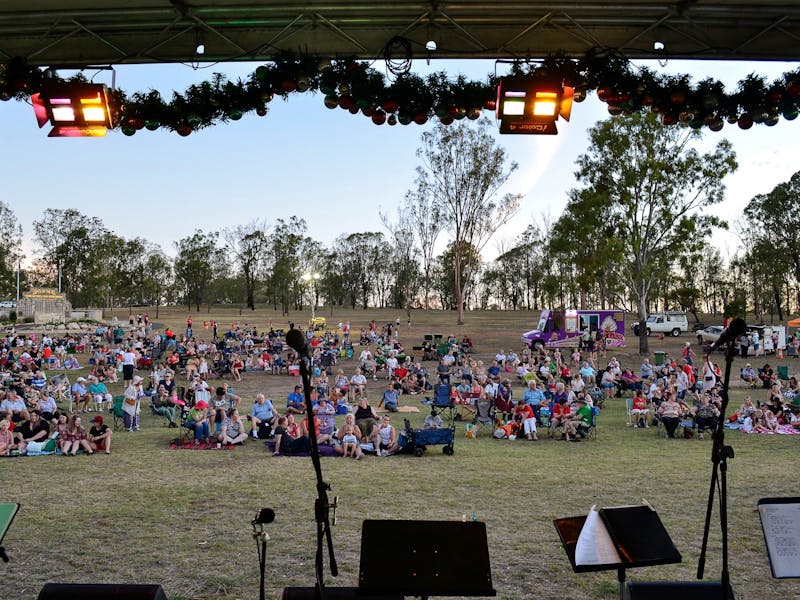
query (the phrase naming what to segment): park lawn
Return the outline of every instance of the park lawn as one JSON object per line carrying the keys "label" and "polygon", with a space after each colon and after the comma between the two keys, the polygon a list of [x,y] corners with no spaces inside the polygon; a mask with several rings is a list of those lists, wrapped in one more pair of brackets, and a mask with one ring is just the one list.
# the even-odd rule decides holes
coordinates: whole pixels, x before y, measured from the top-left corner
{"label": "park lawn", "polygon": [[[13,560],[1,568],[0,599],[33,599],[47,581],[160,583],[170,598],[257,598],[259,565],[249,523],[261,506],[275,509],[276,522],[266,526],[271,538],[267,546],[267,598],[277,598],[286,585],[313,585],[315,479],[309,458],[270,457],[263,444],[251,442],[232,451],[172,451],[167,446],[178,430],[167,429],[144,408],[142,433],[117,432],[112,456],[0,459],[1,500],[24,505],[3,542]],[[617,505],[649,501],[657,510],[683,557],[683,563],[628,572],[631,579],[695,580],[711,471],[711,440],[662,439],[655,429],[628,429],[623,400],[608,401],[598,421],[597,439],[574,443],[545,439],[538,442],[493,440],[487,428],[475,439],[465,439],[463,422],[458,425],[454,457],[445,456],[439,446],[431,446],[425,456],[368,457],[359,462],[324,458],[323,473],[341,502],[333,537],[341,576],[327,579],[329,585],[357,585],[361,522],[368,518],[452,520],[475,515],[487,524],[494,585],[500,598],[616,598],[616,573],[573,574],[552,523],[552,518],[584,514],[592,504]],[[739,598],[792,597],[798,593],[796,582],[771,579],[755,505],[759,497],[797,495],[797,453],[800,436],[750,436],[730,431],[725,439],[737,453],[729,465],[730,572]],[[337,311],[333,320],[350,320],[355,333],[373,317],[380,323],[401,318],[401,338],[410,347],[427,332],[472,336],[479,357],[489,361],[497,349],[520,348],[519,336],[537,318],[532,313],[467,313],[467,325],[455,327],[453,313],[415,311],[410,333],[402,311]],[[250,372],[234,387],[248,409],[256,392],[265,391],[280,406],[297,379]],[[719,578],[721,553],[718,514],[715,509],[705,579]],[[287,320],[265,309],[241,318],[262,327],[271,317],[277,326]],[[614,353],[626,367],[640,364],[633,339],[630,347]],[[652,340],[651,349],[678,353],[682,339]],[[181,327],[188,313],[173,309],[156,321]],[[210,317],[227,324],[238,317],[238,311],[214,311]],[[738,406],[747,391],[733,387],[731,406]],[[424,406],[409,418],[418,426],[427,412]],[[196,333],[208,314],[194,314]],[[402,397],[403,403],[419,405],[420,397]],[[380,381],[367,387],[374,394],[381,388]],[[356,364],[340,363],[349,375]],[[793,372],[798,363],[783,360]],[[401,427],[403,413],[392,418]]]}

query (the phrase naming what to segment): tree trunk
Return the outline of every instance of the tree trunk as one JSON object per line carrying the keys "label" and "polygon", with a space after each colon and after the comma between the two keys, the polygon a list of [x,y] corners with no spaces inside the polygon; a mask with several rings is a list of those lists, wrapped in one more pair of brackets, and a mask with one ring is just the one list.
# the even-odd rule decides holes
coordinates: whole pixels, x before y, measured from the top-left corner
{"label": "tree trunk", "polygon": [[639,302],[639,308],[638,312],[639,322],[639,351],[640,355],[645,356],[649,355],[649,339],[647,335],[646,319],[647,317],[647,304],[646,300],[643,296]]}
{"label": "tree trunk", "polygon": [[459,247],[459,242],[457,239],[454,255],[455,270],[454,277],[455,297],[457,309],[457,325],[463,325],[464,321],[463,294],[461,278],[461,259]]}

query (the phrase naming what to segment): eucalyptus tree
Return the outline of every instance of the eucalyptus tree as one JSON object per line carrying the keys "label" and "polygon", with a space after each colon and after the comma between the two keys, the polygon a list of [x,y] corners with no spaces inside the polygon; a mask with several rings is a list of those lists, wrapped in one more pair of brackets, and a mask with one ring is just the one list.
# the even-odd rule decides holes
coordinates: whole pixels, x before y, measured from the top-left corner
{"label": "eucalyptus tree", "polygon": [[266,261],[266,256],[269,246],[269,240],[266,230],[266,225],[263,221],[253,220],[246,224],[223,230],[222,235],[226,243],[226,247],[232,256],[244,279],[244,284],[247,308],[255,311],[255,291],[258,278],[262,275]]}
{"label": "eucalyptus tree", "polygon": [[476,123],[458,122],[449,126],[439,124],[433,130],[423,133],[417,155],[423,163],[417,168],[416,195],[429,197],[442,215],[445,228],[453,234],[454,288],[458,325],[464,323],[464,276],[469,277],[466,253],[473,250],[479,255],[496,231],[510,220],[519,209],[521,195],[508,193],[500,197],[500,191],[517,167],[516,163],[507,164],[506,152],[488,131],[489,123],[488,118]]}
{"label": "eucalyptus tree", "polygon": [[199,229],[192,235],[174,242],[177,254],[174,260],[174,271],[176,282],[182,293],[183,299],[188,308],[194,305],[199,313],[201,303],[206,302],[210,303],[213,299],[209,297],[209,292],[215,279],[226,271],[225,251],[217,245],[219,236],[218,232],[212,232],[206,233]]}
{"label": "eucalyptus tree", "polygon": [[0,200],[0,296],[5,297],[11,295],[16,285],[15,273],[19,269],[22,256],[21,246],[22,234],[22,228],[17,219],[15,214],[8,205]]}
{"label": "eucalyptus tree", "polygon": [[654,290],[682,253],[704,246],[713,226],[724,225],[719,219],[701,214],[706,209],[724,199],[724,177],[738,168],[734,153],[728,140],[720,140],[711,151],[701,155],[694,146],[701,133],[688,127],[662,127],[655,114],[617,116],[600,123],[590,130],[591,145],[588,151],[578,159],[576,177],[582,187],[572,192],[565,213],[584,235],[599,235],[609,226],[614,236],[610,243],[617,258],[606,267],[618,272],[637,308],[641,334],[639,350],[643,355],[649,352],[645,321]]}

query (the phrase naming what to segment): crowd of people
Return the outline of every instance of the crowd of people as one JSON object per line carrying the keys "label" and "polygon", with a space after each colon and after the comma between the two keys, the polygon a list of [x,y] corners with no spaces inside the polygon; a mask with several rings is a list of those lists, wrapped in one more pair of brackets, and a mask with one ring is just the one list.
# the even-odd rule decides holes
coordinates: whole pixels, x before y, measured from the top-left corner
{"label": "crowd of people", "polygon": [[[423,406],[443,390],[462,419],[475,415],[481,406],[491,405],[496,436],[537,441],[543,427],[551,437],[578,442],[592,429],[595,413],[605,402],[629,393],[629,424],[636,428],[660,424],[671,438],[681,425],[702,435],[715,427],[720,415],[719,368],[707,357],[699,361],[687,341],[680,356],[655,366],[645,357],[638,369],[623,366],[603,348],[588,344],[575,348],[500,350],[486,363],[471,352],[472,340],[450,337],[435,349],[436,368],[428,370],[422,360],[414,360],[399,341],[400,321],[379,327],[374,321],[360,330],[357,356],[350,339],[350,323],[342,324],[336,332],[307,332],[311,358],[311,415],[301,385],[295,385],[280,410],[272,400],[259,393],[249,411],[240,406],[242,399],[231,387],[254,371],[296,375],[300,357],[286,345],[283,331],[270,327],[265,331],[235,322],[220,336],[218,322],[203,321],[204,336],[188,317],[184,335],[170,328],[155,332],[147,315],[135,315],[126,329],[119,321],[75,336],[19,335],[11,330],[0,346],[0,453],[35,453],[54,449],[64,455],[111,451],[112,430],[104,422],[104,415],[119,408],[125,431],[138,432],[143,403],[173,428],[184,427],[198,444],[242,445],[248,438],[273,440],[276,455],[303,453],[309,449],[310,415],[319,445],[330,445],[338,455],[360,459],[367,452],[390,455],[404,448],[404,432],[394,428],[391,416],[414,396],[424,396]],[[739,377],[748,386],[770,390],[764,401],[741,407],[731,420],[744,431],[777,432],[782,425],[800,429],[800,386],[794,377],[784,384],[768,364],[756,370],[747,362]],[[450,426],[434,408],[423,427],[441,428]],[[67,373],[85,360],[87,372],[71,384]],[[119,407],[108,387],[122,385]],[[513,378],[525,387],[516,399]],[[88,432],[82,423],[84,416],[92,421]],[[228,378],[215,387],[211,381]],[[345,416],[337,426],[336,415]]]}

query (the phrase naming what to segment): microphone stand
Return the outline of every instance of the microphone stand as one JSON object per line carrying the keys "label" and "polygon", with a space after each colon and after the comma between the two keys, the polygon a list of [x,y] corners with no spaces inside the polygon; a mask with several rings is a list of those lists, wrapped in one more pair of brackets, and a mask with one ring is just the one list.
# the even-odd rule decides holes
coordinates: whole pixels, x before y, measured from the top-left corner
{"label": "microphone stand", "polygon": [[325,600],[326,596],[323,574],[324,565],[323,550],[323,536],[326,540],[330,564],[331,576],[338,577],[338,567],[336,562],[332,540],[331,529],[330,511],[333,510],[333,521],[335,525],[335,512],[339,501],[335,496],[332,505],[329,501],[327,492],[331,489],[329,484],[323,480],[317,436],[316,426],[314,420],[310,380],[307,363],[309,359],[298,351],[300,361],[299,368],[304,390],[312,462],[315,470],[318,496],[315,502],[314,513],[317,526],[315,567],[316,585],[316,599]]}
{"label": "microphone stand", "polygon": [[724,444],[724,431],[725,415],[729,400],[729,387],[731,371],[735,350],[735,339],[730,339],[727,344],[725,357],[726,365],[721,396],[722,401],[716,429],[714,433],[711,459],[713,464],[701,551],[698,564],[697,579],[703,579],[708,540],[715,493],[715,488],[719,486],[719,497],[720,525],[722,541],[722,567],[721,580],[722,600],[729,600],[732,596],[730,589],[730,577],[728,559],[727,481],[727,460],[735,458],[733,448]]}

